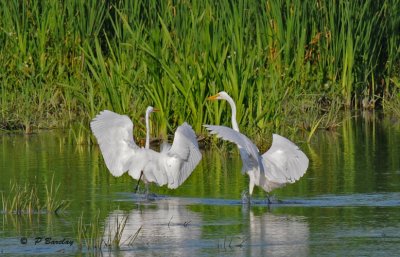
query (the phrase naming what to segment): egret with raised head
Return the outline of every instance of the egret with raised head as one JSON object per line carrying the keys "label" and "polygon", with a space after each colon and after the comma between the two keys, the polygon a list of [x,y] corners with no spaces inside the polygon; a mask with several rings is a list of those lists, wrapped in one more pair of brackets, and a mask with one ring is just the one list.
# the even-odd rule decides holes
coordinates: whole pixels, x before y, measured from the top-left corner
{"label": "egret with raised head", "polygon": [[[238,146],[242,162],[242,174],[246,173],[249,177],[249,196],[243,194],[243,201],[249,201],[255,185],[260,187],[268,193],[289,183],[293,183],[301,178],[305,173],[308,167],[309,161],[306,155],[300,150],[298,146],[286,138],[273,133],[273,139],[271,147],[268,151],[261,155],[255,144],[246,136],[239,131],[239,127],[236,118],[236,106],[233,100],[224,90],[217,94],[209,97],[208,100],[225,100],[230,104],[232,113],[231,115],[232,128],[224,126],[208,125],[204,125],[211,133],[223,139],[234,143]],[[270,203],[269,196],[267,201]]]}

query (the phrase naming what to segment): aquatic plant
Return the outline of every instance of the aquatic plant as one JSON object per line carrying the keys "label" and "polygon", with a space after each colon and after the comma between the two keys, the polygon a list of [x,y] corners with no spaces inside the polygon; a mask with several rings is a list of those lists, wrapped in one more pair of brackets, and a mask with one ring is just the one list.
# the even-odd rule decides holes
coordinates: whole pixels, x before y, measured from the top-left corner
{"label": "aquatic plant", "polygon": [[24,214],[32,215],[30,214],[51,213],[57,214],[67,208],[70,202],[66,200],[59,200],[58,191],[60,185],[56,186],[54,184],[54,177],[53,175],[50,185],[45,184],[45,189],[46,191],[44,200],[42,200],[38,193],[38,186],[35,184],[31,185],[27,183],[21,185],[15,182],[10,182],[10,190],[7,196],[3,191],[1,196],[2,204],[2,211],[5,213],[21,215]]}
{"label": "aquatic plant", "polygon": [[383,105],[385,110],[389,113],[390,113],[399,119],[400,119],[400,107],[399,109],[400,103],[400,79],[397,79],[392,81],[394,85],[397,88],[394,91],[390,101],[386,99],[383,99]]}
{"label": "aquatic plant", "polygon": [[12,213],[20,215],[23,214],[32,214],[41,210],[40,200],[37,194],[37,189],[33,187],[30,187],[26,184],[22,186],[15,183],[12,185],[10,181],[10,186],[11,190],[8,196],[4,196],[4,192],[2,192],[2,208],[3,212],[8,213]]}
{"label": "aquatic plant", "polygon": [[232,249],[232,248],[236,247],[240,248],[243,247],[245,242],[248,241],[249,237],[248,236],[243,238],[237,238],[241,241],[238,243],[233,244],[233,241],[235,237],[232,236],[229,241],[229,244],[227,241],[227,236],[225,236],[224,239],[223,243],[220,244],[219,240],[218,239],[217,248],[220,249],[220,248],[226,250],[228,248]]}
{"label": "aquatic plant", "polygon": [[94,221],[90,221],[87,225],[84,222],[83,212],[78,220],[77,229],[77,240],[78,246],[81,251],[84,247],[88,250],[98,252],[96,251],[101,251],[102,247],[104,240],[103,242],[104,231],[100,223],[99,217],[100,213],[99,211],[95,217]]}
{"label": "aquatic plant", "polygon": [[44,207],[47,211],[48,212],[53,212],[56,214],[60,211],[64,210],[68,206],[70,202],[65,200],[58,200],[58,192],[60,187],[59,183],[56,187],[54,184],[54,174],[53,174],[50,185],[45,184],[46,196]]}
{"label": "aquatic plant", "polygon": [[118,214],[114,218],[113,228],[112,226],[111,228],[111,223],[108,224],[107,230],[105,233],[106,237],[107,235],[107,240],[104,241],[105,246],[109,248],[110,250],[113,249],[119,249],[121,245],[125,245],[132,246],[134,242],[139,234],[142,228],[142,226],[139,227],[137,231],[133,234],[129,236],[123,241],[122,240],[122,236],[124,232],[125,228],[129,215],[123,215],[121,219]]}
{"label": "aquatic plant", "polygon": [[101,252],[104,250],[103,246],[110,250],[115,250],[119,249],[123,245],[132,246],[139,234],[142,228],[142,226],[133,234],[128,236],[124,241],[122,238],[129,215],[122,215],[122,217],[118,215],[112,217],[113,220],[108,225],[102,225],[99,218],[100,210],[92,220],[85,224],[83,214],[79,217],[76,231],[77,237],[78,246],[81,250],[85,248],[91,253]]}

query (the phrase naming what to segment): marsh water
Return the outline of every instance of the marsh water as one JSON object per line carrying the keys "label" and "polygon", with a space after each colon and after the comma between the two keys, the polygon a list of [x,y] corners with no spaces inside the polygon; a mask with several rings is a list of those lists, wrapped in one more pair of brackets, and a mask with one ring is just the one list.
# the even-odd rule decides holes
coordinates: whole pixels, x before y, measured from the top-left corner
{"label": "marsh water", "polygon": [[[0,190],[5,196],[10,190],[10,181],[20,184],[27,183],[37,185],[41,197],[45,197],[45,187],[54,178],[54,184],[59,185],[58,198],[70,201],[70,205],[61,213],[55,214],[38,213],[33,215],[0,213],[0,254],[11,256],[36,254],[47,255],[79,256],[87,253],[108,256],[394,256],[399,254],[400,244],[400,127],[399,122],[375,113],[361,113],[344,118],[340,127],[335,131],[318,131],[309,144],[302,142],[296,142],[310,159],[309,169],[300,181],[273,192],[274,203],[268,206],[263,192],[256,189],[251,206],[241,204],[241,194],[248,186],[248,179],[240,174],[241,162],[235,147],[214,148],[203,151],[203,159],[189,179],[177,191],[152,186],[151,191],[156,195],[149,199],[133,193],[136,183],[128,175],[117,178],[112,177],[107,170],[97,146],[69,144],[67,133],[60,131],[45,131],[29,135],[10,133],[0,135]],[[122,231],[119,249],[103,247],[101,252],[79,248],[78,225],[80,218],[85,225],[96,224],[105,241],[111,239],[124,218],[126,222]]]}

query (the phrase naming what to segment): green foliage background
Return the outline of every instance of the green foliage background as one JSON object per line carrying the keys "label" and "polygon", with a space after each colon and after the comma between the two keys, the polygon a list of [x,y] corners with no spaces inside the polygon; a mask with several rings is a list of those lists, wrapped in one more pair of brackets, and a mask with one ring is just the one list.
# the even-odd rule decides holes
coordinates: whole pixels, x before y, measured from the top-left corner
{"label": "green foliage background", "polygon": [[261,1],[252,0],[190,1],[182,0],[170,1],[97,1],[93,0],[49,1],[12,0],[0,2],[0,71],[1,99],[0,130],[23,129],[28,132],[36,128],[68,127],[78,122],[80,130],[87,130],[88,123],[100,110],[108,109],[131,116],[141,136],[144,132],[142,119],[146,105],[154,105],[162,111],[154,117],[153,135],[164,137],[183,121],[189,122],[197,133],[203,133],[202,124],[229,124],[230,112],[225,103],[208,103],[206,97],[222,90],[228,91],[237,103],[239,125],[248,133],[253,135],[268,129],[280,130],[283,124],[294,131],[301,129],[311,131],[315,128],[335,126],[334,114],[341,108],[359,108],[362,102],[370,108],[379,108],[399,114],[400,98],[400,0],[360,1],[288,1],[283,0]]}

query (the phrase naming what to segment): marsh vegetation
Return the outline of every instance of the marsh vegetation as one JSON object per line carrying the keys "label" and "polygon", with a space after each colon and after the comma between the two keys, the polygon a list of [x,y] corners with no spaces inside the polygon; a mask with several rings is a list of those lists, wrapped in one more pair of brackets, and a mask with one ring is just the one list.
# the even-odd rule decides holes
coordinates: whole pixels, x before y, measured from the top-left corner
{"label": "marsh vegetation", "polygon": [[45,184],[44,197],[40,197],[39,191],[44,191],[36,184],[32,184],[26,183],[22,185],[14,181],[10,181],[9,190],[6,192],[1,191],[1,196],[2,208],[1,212],[7,214],[24,215],[22,214],[30,215],[44,213],[52,213],[57,214],[68,208],[69,202],[67,199],[61,200],[61,197],[58,192],[60,185],[54,185],[54,175],[51,179],[50,185]]}
{"label": "marsh vegetation", "polygon": [[253,0],[219,1],[95,1],[39,1],[14,0],[0,2],[0,69],[1,99],[0,130],[22,129],[28,133],[35,129],[73,126],[75,141],[79,143],[90,143],[91,139],[87,137],[88,123],[100,110],[108,109],[131,116],[140,133],[145,134],[141,119],[147,105],[154,105],[162,111],[154,119],[153,135],[163,138],[185,120],[192,125],[197,134],[203,134],[202,124],[229,124],[227,109],[220,104],[207,104],[204,98],[221,90],[229,92],[238,104],[238,121],[250,138],[268,130],[279,132],[285,124],[289,134],[306,130],[306,137],[313,134],[317,128],[334,128],[340,124],[335,117],[339,109],[378,108],[398,116],[400,92],[399,74],[400,70],[400,4],[400,0],[364,1],[271,1],[261,2]]}

